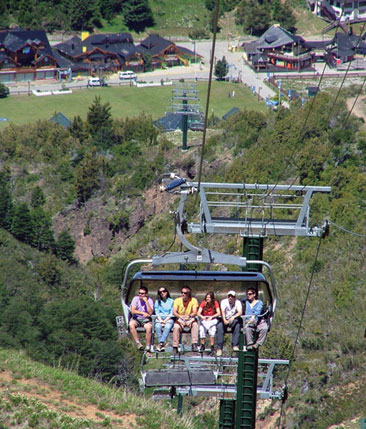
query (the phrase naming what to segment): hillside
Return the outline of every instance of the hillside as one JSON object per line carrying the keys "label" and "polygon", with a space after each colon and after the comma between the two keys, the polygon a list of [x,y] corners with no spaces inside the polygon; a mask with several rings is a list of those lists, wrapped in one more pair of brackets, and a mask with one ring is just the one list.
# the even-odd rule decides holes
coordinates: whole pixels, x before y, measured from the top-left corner
{"label": "hillside", "polygon": [[[173,239],[173,224],[169,211],[175,207],[175,199],[158,192],[159,177],[165,172],[173,171],[196,180],[200,156],[200,135],[190,134],[190,150],[183,155],[179,148],[180,139],[173,135],[162,135],[153,129],[149,118],[114,119],[108,112],[108,106],[100,102],[92,107],[86,120],[76,119],[70,132],[42,121],[26,127],[10,126],[1,133],[2,193],[3,226],[12,234],[2,232],[1,345],[22,348],[36,359],[77,369],[80,373],[104,379],[115,379],[115,358],[120,362],[119,385],[125,385],[128,371],[134,386],[138,361],[136,351],[127,343],[116,349],[117,342],[113,316],[120,312],[118,292],[123,264],[132,258],[150,256],[168,249]],[[364,135],[356,118],[347,118],[346,104],[340,98],[334,106],[334,95],[330,93],[318,97],[313,105],[293,105],[289,111],[259,113],[243,110],[234,117],[211,128],[205,150],[202,177],[204,181],[262,183],[289,182],[332,186],[332,197],[317,197],[312,205],[313,222],[321,223],[324,218],[362,236],[351,235],[331,225],[331,235],[322,241],[318,260],[314,263],[317,240],[277,238],[266,239],[265,257],[274,267],[280,295],[279,307],[272,330],[260,354],[264,357],[290,358],[311,274],[316,269],[303,324],[288,380],[290,396],[285,405],[283,418],[287,428],[328,428],[343,422],[350,428],[366,408],[364,375],[365,283],[365,222],[363,211],[365,202]],[[85,266],[62,260],[59,256],[36,250],[13,239],[15,220],[4,222],[19,212],[19,205],[28,203],[32,220],[35,189],[42,188],[44,195],[43,210],[52,216],[55,238],[66,229],[77,242],[75,255]],[[239,254],[241,245],[237,237],[201,237],[189,237],[190,241],[224,252]],[[258,416],[260,427],[271,427],[278,422],[280,403],[262,403]],[[68,337],[69,326],[59,321],[72,319],[83,307],[86,311],[82,318],[72,322],[72,332],[83,334]],[[95,315],[90,327],[94,335],[89,343],[87,327],[82,322]],[[109,334],[104,347],[99,344],[101,328]],[[101,117],[105,126],[99,133],[91,134]],[[282,385],[286,374],[279,374],[276,384]],[[192,202],[188,208],[189,215],[197,210]],[[8,211],[10,202],[18,211]],[[311,109],[304,129],[307,109]],[[170,250],[180,249],[177,242]],[[82,348],[73,353],[79,342]]]}

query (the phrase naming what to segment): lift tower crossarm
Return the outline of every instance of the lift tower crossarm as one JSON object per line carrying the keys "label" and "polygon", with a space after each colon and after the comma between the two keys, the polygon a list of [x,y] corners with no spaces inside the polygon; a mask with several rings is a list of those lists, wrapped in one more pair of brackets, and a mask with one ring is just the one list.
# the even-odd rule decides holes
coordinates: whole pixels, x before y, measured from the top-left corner
{"label": "lift tower crossarm", "polygon": [[[300,236],[313,237],[322,236],[325,228],[310,225],[310,200],[314,194],[331,193],[331,187],[321,186],[305,186],[285,185],[218,183],[208,183],[201,182],[199,191],[200,195],[200,217],[199,222],[188,222],[188,231],[192,233],[231,234],[238,234],[244,237],[264,237],[270,235]],[[199,187],[197,182],[183,184],[182,189],[188,186],[195,188]]]}

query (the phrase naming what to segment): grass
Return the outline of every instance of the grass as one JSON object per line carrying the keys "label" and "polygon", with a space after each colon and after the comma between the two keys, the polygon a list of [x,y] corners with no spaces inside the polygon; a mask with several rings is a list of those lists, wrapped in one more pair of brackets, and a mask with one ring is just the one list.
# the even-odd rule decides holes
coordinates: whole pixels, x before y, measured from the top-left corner
{"label": "grass", "polygon": [[[9,350],[0,348],[0,377],[2,381],[0,388],[0,427],[8,427],[20,422],[28,425],[23,427],[85,428],[114,427],[126,428],[131,427],[148,428],[195,429],[193,419],[189,416],[178,417],[175,411],[168,406],[160,403],[158,408],[154,403],[123,389],[119,389],[99,383],[93,380],[80,377],[71,372],[56,368],[52,368],[30,360],[23,352]],[[75,411],[79,412],[82,417],[75,416]],[[44,395],[39,388],[40,384],[44,389]],[[30,392],[29,386],[33,387],[34,392]]]}
{"label": "grass", "polygon": [[[140,88],[133,87],[101,88],[78,90],[72,94],[41,97],[32,96],[11,96],[0,101],[0,116],[6,116],[9,122],[0,122],[0,129],[5,128],[9,123],[19,125],[29,123],[41,119],[50,119],[56,112],[61,112],[70,119],[78,115],[85,119],[89,108],[96,96],[100,95],[103,103],[109,102],[111,106],[111,112],[114,118],[127,117],[134,117],[144,112],[156,119],[163,116],[169,107],[173,87]],[[264,102],[258,102],[248,89],[241,85],[224,82],[213,82],[211,94],[210,115],[213,110],[216,116],[221,116],[233,107],[246,108],[258,111],[262,111],[266,109]],[[199,95],[202,107],[205,107],[207,92],[207,83],[198,83]],[[228,93],[235,90],[235,97],[228,98]]]}
{"label": "grass", "polygon": [[[298,8],[294,12],[296,19],[297,34],[310,38],[317,35],[322,35],[322,29],[326,27],[327,23],[323,20],[315,15],[308,9]],[[332,33],[331,32],[324,34],[324,39],[332,38]]]}

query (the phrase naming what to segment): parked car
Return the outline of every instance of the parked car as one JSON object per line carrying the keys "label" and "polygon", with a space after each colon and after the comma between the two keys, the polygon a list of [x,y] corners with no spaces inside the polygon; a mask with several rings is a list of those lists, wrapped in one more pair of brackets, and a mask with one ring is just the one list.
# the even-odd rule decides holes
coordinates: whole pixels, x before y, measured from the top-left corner
{"label": "parked car", "polygon": [[191,123],[189,127],[191,129],[189,130],[196,131],[204,131],[204,126],[206,125],[202,122],[195,122]]}
{"label": "parked car", "polygon": [[122,80],[127,80],[136,79],[137,77],[136,73],[135,73],[132,71],[120,71],[119,74],[119,79]]}
{"label": "parked car", "polygon": [[98,86],[102,86],[102,82],[100,78],[98,77],[89,77],[88,82],[88,86],[92,86],[93,87]]}

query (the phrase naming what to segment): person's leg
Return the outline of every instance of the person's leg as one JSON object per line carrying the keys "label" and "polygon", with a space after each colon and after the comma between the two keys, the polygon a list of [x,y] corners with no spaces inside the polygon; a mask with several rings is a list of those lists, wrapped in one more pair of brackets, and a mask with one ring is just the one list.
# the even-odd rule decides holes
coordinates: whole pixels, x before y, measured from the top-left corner
{"label": "person's leg", "polygon": [[252,345],[253,343],[253,335],[254,329],[252,327],[248,326],[246,326],[245,329],[246,345]]}
{"label": "person's leg", "polygon": [[196,320],[197,319],[192,319],[189,324],[190,324],[191,334],[191,338],[192,344],[198,344],[198,324]]}
{"label": "person's leg", "polygon": [[129,323],[129,326],[130,332],[136,343],[139,343],[139,339],[138,334],[136,328],[138,326],[138,322],[134,319],[131,319]]}
{"label": "person's leg", "polygon": [[144,328],[146,332],[146,346],[151,346],[152,330],[152,322],[149,322],[144,324]]}
{"label": "person's leg", "polygon": [[264,344],[265,340],[268,330],[268,326],[266,322],[265,321],[261,321],[259,325],[257,326],[258,336],[256,343],[257,346],[261,346]]}
{"label": "person's leg", "polygon": [[161,339],[162,337],[162,324],[160,322],[156,321],[155,324],[155,330],[157,337],[159,343],[163,341]]}
{"label": "person's leg", "polygon": [[159,342],[165,343],[170,332],[174,323],[174,321],[173,319],[169,319],[165,324],[163,333]]}
{"label": "person's leg", "polygon": [[182,328],[178,320],[174,323],[173,330],[173,347],[178,347],[179,345],[179,339],[180,333],[182,330]]}
{"label": "person's leg", "polygon": [[217,348],[221,350],[223,349],[224,341],[224,324],[221,320],[217,323],[216,330],[216,340]]}
{"label": "person's leg", "polygon": [[241,326],[238,320],[237,319],[233,319],[235,320],[230,324],[230,326],[232,330],[232,346],[235,347],[239,346],[240,332],[240,328]]}

